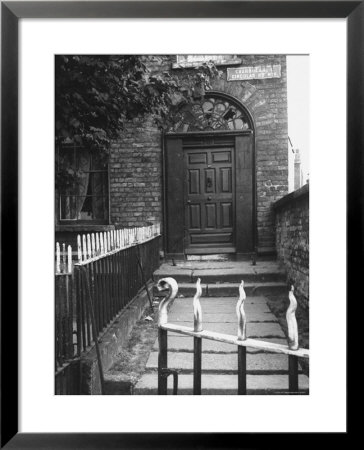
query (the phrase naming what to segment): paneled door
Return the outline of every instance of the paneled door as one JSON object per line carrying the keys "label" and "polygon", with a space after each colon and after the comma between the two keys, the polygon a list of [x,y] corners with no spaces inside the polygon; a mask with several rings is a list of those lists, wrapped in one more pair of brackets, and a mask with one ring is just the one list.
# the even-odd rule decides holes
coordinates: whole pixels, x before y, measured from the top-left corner
{"label": "paneled door", "polygon": [[234,248],[235,198],[235,154],[234,146],[226,146],[210,148],[184,148],[185,195],[185,237],[187,250],[199,250],[216,248],[216,252],[220,249],[229,250]]}

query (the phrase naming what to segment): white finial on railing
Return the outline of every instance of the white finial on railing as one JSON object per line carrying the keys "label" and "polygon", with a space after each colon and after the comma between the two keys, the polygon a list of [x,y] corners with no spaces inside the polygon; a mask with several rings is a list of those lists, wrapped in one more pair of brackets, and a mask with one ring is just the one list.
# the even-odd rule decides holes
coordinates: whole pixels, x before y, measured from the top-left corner
{"label": "white finial on railing", "polygon": [[286,317],[288,328],[288,345],[291,350],[296,350],[299,348],[298,337],[298,330],[296,318],[295,313],[297,307],[297,303],[296,299],[294,295],[294,287],[295,286],[291,285],[291,289],[289,293],[289,297],[290,303],[286,313]]}
{"label": "white finial on railing", "polygon": [[71,245],[68,245],[68,273],[71,273],[72,271],[72,250]]}
{"label": "white finial on railing", "polygon": [[202,311],[200,302],[200,298],[202,294],[201,281],[200,277],[199,279],[198,277],[196,284],[196,293],[193,300],[194,322],[194,332],[198,332],[202,331]]}
{"label": "white finial on railing", "polygon": [[100,246],[100,255],[103,255],[104,253],[104,241],[102,233],[101,232],[99,236]]}
{"label": "white finial on railing", "polygon": [[65,273],[66,272],[67,264],[66,246],[66,245],[64,242],[62,245],[62,253],[61,257],[62,261],[61,264],[61,272]]}
{"label": "white finial on railing", "polygon": [[95,257],[96,255],[96,248],[95,235],[93,232],[91,235],[91,249],[92,257]]}
{"label": "white finial on railing", "polygon": [[92,258],[91,245],[91,239],[90,234],[87,234],[87,256],[90,260]]}
{"label": "white finial on railing", "polygon": [[86,261],[87,259],[87,252],[86,239],[86,235],[82,235],[82,247],[83,261]]}
{"label": "white finial on railing", "polygon": [[107,234],[107,251],[110,251],[111,249],[111,238],[110,231],[108,231]]}
{"label": "white finial on railing", "polygon": [[104,249],[104,254],[107,254],[108,250],[107,241],[107,236],[106,232],[103,233]]}
{"label": "white finial on railing", "polygon": [[236,311],[238,319],[238,340],[246,340],[246,316],[244,308],[244,303],[246,299],[246,294],[244,288],[244,281],[242,280],[240,285],[239,288],[239,298],[236,307]]}
{"label": "white finial on railing", "polygon": [[168,323],[168,310],[170,305],[173,301],[178,293],[178,285],[175,279],[170,277],[160,279],[157,284],[157,289],[160,291],[169,290],[169,294],[164,298],[163,298],[159,304],[159,313],[158,324],[159,326]]}
{"label": "white finial on railing", "polygon": [[100,244],[99,233],[96,233],[96,255],[99,256],[100,254]]}
{"label": "white finial on railing", "polygon": [[81,241],[81,237],[79,234],[77,237],[77,246],[78,262],[81,262],[82,260],[82,252]]}
{"label": "white finial on railing", "polygon": [[110,250],[115,250],[115,246],[113,245],[115,245],[114,236],[114,232],[115,231],[111,230],[110,235]]}
{"label": "white finial on railing", "polygon": [[61,272],[60,261],[61,261],[60,256],[60,245],[57,241],[56,246],[56,273],[60,273]]}
{"label": "white finial on railing", "polygon": [[136,228],[135,231],[135,243],[138,244],[139,244],[141,240],[140,237],[140,228]]}

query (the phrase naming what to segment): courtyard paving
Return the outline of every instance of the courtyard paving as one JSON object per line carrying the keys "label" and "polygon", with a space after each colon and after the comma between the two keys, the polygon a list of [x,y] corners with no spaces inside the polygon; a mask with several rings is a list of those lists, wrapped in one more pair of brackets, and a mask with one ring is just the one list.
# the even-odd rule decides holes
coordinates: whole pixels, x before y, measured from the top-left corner
{"label": "courtyard paving", "polygon": [[[237,395],[237,350],[236,346],[215,341],[204,339],[202,343],[202,395]],[[288,394],[288,356],[247,348],[247,394]],[[287,343],[286,338],[276,318],[270,311],[265,296],[248,296],[245,303],[245,309],[247,316],[247,337],[283,344]],[[237,297],[201,297],[203,329],[234,335],[237,335],[237,319],[235,309],[237,301]],[[168,332],[168,368],[180,370],[178,395],[192,394],[193,372],[193,338],[176,333]],[[157,393],[158,341],[156,340],[147,362],[145,372],[135,387],[134,393],[138,395],[152,395]],[[188,326],[193,326],[193,316],[192,297],[180,297],[175,299],[169,314],[168,322]],[[300,393],[308,393],[309,379],[300,369],[299,380]],[[172,394],[172,377],[169,378],[169,394]]]}

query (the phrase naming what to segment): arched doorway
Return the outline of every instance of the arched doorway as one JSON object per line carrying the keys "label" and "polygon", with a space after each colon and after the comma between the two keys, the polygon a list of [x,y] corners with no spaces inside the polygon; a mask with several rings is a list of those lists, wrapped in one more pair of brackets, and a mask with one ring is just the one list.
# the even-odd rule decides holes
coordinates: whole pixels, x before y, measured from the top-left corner
{"label": "arched doorway", "polygon": [[254,130],[253,121],[249,113],[237,99],[219,92],[209,91],[205,96],[181,108],[173,119],[173,124],[165,135],[165,219],[166,253],[175,257],[190,254],[236,253],[242,254],[254,251],[255,229]]}

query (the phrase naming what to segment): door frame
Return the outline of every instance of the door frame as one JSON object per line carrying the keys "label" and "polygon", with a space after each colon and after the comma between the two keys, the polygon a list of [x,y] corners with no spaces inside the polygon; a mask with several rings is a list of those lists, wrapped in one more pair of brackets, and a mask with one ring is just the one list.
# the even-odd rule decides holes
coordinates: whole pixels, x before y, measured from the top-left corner
{"label": "door frame", "polygon": [[[239,138],[251,136],[250,146],[251,152],[251,171],[249,175],[251,176],[251,217],[248,219],[251,220],[251,246],[242,248],[243,243],[239,242],[237,226],[239,222],[238,213],[238,198],[236,197],[234,220],[234,231],[236,235],[236,255],[247,255],[256,251],[257,243],[257,233],[256,226],[257,222],[256,195],[256,168],[255,145],[255,134],[252,128],[244,131],[204,131],[182,132],[167,132],[163,134],[163,153],[162,157],[163,171],[163,216],[164,252],[169,258],[185,259],[185,226],[184,217],[185,211],[184,172],[184,153],[182,143],[184,139],[194,137],[211,137],[224,136],[235,137],[235,183],[238,179],[238,153],[241,143],[239,144]],[[169,200],[168,191],[173,192],[175,197],[179,198],[182,202],[183,208],[180,208],[182,213],[169,218],[168,204]],[[176,239],[168,234],[170,229],[176,230]],[[175,154],[169,155],[169,151]]]}

